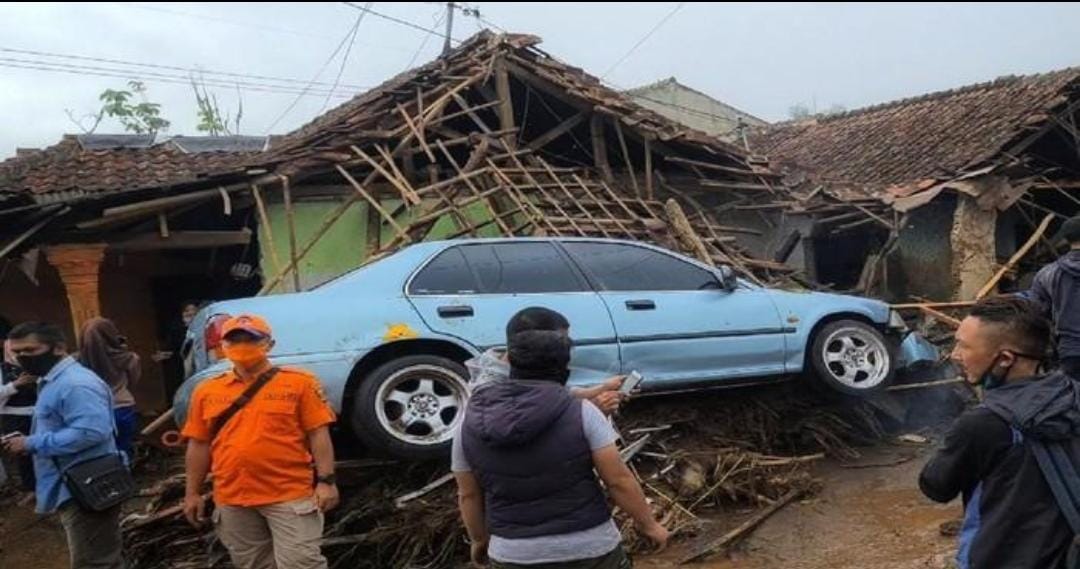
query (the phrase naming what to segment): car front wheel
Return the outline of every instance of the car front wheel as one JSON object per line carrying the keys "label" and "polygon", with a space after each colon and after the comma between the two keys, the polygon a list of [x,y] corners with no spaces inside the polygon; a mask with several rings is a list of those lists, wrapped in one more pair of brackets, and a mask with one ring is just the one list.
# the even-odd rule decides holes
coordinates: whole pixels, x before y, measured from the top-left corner
{"label": "car front wheel", "polygon": [[352,410],[351,422],[356,435],[369,447],[397,457],[413,460],[427,460],[446,457],[454,434],[463,417],[467,395],[467,370],[458,362],[438,356],[409,356],[391,361],[374,370],[359,386]]}
{"label": "car front wheel", "polygon": [[810,361],[815,377],[827,387],[848,395],[865,395],[882,390],[891,383],[895,374],[895,358],[889,343],[881,332],[866,323],[854,320],[840,320],[826,325],[813,337],[810,356]]}

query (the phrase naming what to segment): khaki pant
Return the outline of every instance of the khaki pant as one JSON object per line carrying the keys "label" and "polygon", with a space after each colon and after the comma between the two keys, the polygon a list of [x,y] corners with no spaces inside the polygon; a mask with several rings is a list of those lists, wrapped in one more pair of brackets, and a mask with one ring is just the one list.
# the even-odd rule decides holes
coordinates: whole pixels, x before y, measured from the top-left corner
{"label": "khaki pant", "polygon": [[122,556],[122,548],[119,527],[120,505],[115,506],[104,512],[94,512],[82,508],[72,499],[62,505],[58,512],[61,523],[65,531],[70,559],[70,568],[75,569],[123,569],[125,565]]}
{"label": "khaki pant", "polygon": [[324,522],[323,514],[317,509],[313,497],[298,500],[256,507],[218,506],[215,510],[213,516],[218,536],[228,550],[233,564],[239,569],[327,569],[327,562],[321,553],[320,545]]}

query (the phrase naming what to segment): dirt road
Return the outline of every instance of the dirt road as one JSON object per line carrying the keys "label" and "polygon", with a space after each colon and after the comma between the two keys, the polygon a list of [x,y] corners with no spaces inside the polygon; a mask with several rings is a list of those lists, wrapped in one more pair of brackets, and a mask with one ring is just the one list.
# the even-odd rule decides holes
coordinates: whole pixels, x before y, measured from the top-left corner
{"label": "dirt road", "polygon": [[[729,557],[717,556],[695,565],[682,566],[706,569],[761,569],[770,568],[801,569],[914,569],[944,568],[955,547],[955,538],[940,536],[940,523],[958,518],[961,512],[959,504],[937,505],[923,497],[916,487],[917,474],[928,457],[929,448],[883,447],[869,452],[854,468],[831,462],[822,465],[817,474],[825,483],[823,491],[813,499],[791,505],[768,520]],[[694,544],[689,542],[676,545],[665,555],[639,560],[638,569],[667,569]],[[718,535],[738,522],[721,523],[714,535]],[[861,467],[874,464],[889,465],[875,468]]]}
{"label": "dirt road", "polygon": [[[816,473],[824,482],[824,490],[812,499],[793,504],[772,517],[730,556],[715,556],[702,563],[689,566],[704,569],[866,569],[920,569],[941,568],[953,549],[956,540],[939,535],[940,523],[959,517],[959,504],[936,505],[923,498],[915,486],[916,477],[928,454],[928,448],[886,446],[868,451],[855,468],[827,461]],[[54,518],[38,518],[26,507],[5,510],[0,528],[0,569],[66,569],[67,559],[62,531]],[[638,569],[667,569],[693,545],[693,541],[676,544],[664,555],[637,560]],[[737,524],[739,520],[729,516],[717,522],[716,535]]]}

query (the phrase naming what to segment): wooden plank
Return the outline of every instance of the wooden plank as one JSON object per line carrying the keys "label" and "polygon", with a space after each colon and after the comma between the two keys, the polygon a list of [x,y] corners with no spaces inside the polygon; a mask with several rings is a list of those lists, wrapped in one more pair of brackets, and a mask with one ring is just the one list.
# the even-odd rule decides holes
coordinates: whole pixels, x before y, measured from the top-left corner
{"label": "wooden plank", "polygon": [[976,294],[976,300],[981,299],[994,290],[1001,278],[1033,248],[1046,231],[1054,218],[1054,215],[1048,213],[1044,218],[1035,231],[1023,245],[998,271]]}
{"label": "wooden plank", "polygon": [[665,209],[673,231],[686,249],[693,252],[698,259],[710,265],[715,265],[704,244],[693,228],[678,202],[673,199],[669,199],[666,204]]}
{"label": "wooden plank", "polygon": [[262,295],[270,291],[290,273],[296,277],[299,267],[298,262],[304,258],[329,230],[358,199],[358,195],[354,194],[346,198],[338,208],[324,217],[322,224],[308,240],[298,254],[292,257],[288,266],[280,271],[261,288],[258,294]]}
{"label": "wooden plank", "polygon": [[138,235],[121,241],[109,242],[108,249],[114,251],[142,251],[180,249],[198,249],[211,248],[249,244],[251,240],[251,231],[246,228],[236,231],[174,231],[164,238],[157,232]]}
{"label": "wooden plank", "polygon": [[725,549],[733,545],[743,538],[782,508],[802,496],[804,492],[802,489],[795,489],[790,491],[778,500],[756,514],[739,526],[716,539],[708,541],[702,546],[678,561],[680,565],[696,561],[721,549]]}
{"label": "wooden plank", "polygon": [[584,111],[573,115],[534,139],[525,146],[532,150],[539,150],[551,142],[567,133],[584,121],[587,115]]}
{"label": "wooden plank", "polygon": [[618,141],[621,149],[628,175],[631,181],[635,196],[642,198],[641,190],[638,184],[636,174],[629,153],[624,134],[619,120],[613,121]]}
{"label": "wooden plank", "polygon": [[526,211],[530,209],[534,212],[532,216],[537,227],[544,223],[556,236],[561,236],[565,234],[547,219],[544,215],[514,183],[511,179],[494,164],[489,157],[488,162],[491,171],[507,185],[506,190],[508,195],[516,204],[521,209]]}
{"label": "wooden plank", "polygon": [[405,121],[407,126],[418,141],[421,147],[431,162],[436,162],[435,156],[428,145],[423,131],[419,129],[402,105],[398,104],[397,109]]}
{"label": "wooden plank", "polygon": [[401,182],[395,175],[380,164],[356,145],[349,147],[397,189],[405,202],[415,205],[419,205],[422,200],[411,188]]}
{"label": "wooden plank", "polygon": [[[515,121],[513,104],[509,81],[509,74],[502,56],[495,61],[495,87],[497,96],[501,104],[497,107],[498,111],[499,121],[501,129],[510,129],[515,128]],[[510,149],[514,149],[516,142],[516,138],[508,135],[503,137],[503,141],[506,147]]]}
{"label": "wooden plank", "polygon": [[[462,108],[464,113],[486,134],[489,134],[493,133],[493,129],[474,111],[475,107],[470,107],[467,101],[459,94],[454,94],[453,97],[454,101]],[[483,106],[497,106],[501,104],[501,101],[497,100],[489,103]]]}
{"label": "wooden plank", "polygon": [[600,172],[604,180],[609,183],[614,183],[614,177],[608,162],[607,146],[604,134],[603,121],[601,114],[593,113],[590,119],[590,127],[594,159],[595,165]]}
{"label": "wooden plank", "polygon": [[689,159],[677,156],[669,156],[664,156],[665,161],[687,166],[691,166],[743,176],[757,176],[752,170],[736,168],[702,161]]}
{"label": "wooden plank", "polygon": [[298,262],[294,210],[292,202],[290,185],[288,177],[281,176],[282,189],[283,193],[288,232],[290,259],[290,265],[298,268],[292,272],[294,293],[301,291],[300,274],[298,267]]}
{"label": "wooden plank", "polygon": [[271,225],[265,204],[258,186],[253,183],[250,187],[256,205],[257,213],[260,219],[259,223],[263,230],[273,267],[275,274],[281,270],[281,263],[274,243],[274,239]]}
{"label": "wooden plank", "polygon": [[919,306],[919,310],[926,314],[931,316],[940,321],[954,327],[959,327],[961,321],[958,319],[925,305]]}
{"label": "wooden plank", "polygon": [[645,198],[650,200],[655,199],[653,183],[652,143],[649,138],[644,138],[644,151],[645,157],[644,161],[645,165]]}
{"label": "wooden plank", "polygon": [[[550,203],[560,214],[570,219],[570,223],[581,236],[588,236],[577,224],[573,219],[561,206],[558,200],[552,196],[542,187],[538,185],[536,179],[527,170],[524,173],[529,183],[533,185],[538,190],[542,197]],[[511,158],[517,166],[523,170],[525,170],[524,166],[516,155]],[[569,197],[572,203],[574,201],[572,196]]]}
{"label": "wooden plank", "polygon": [[[479,196],[482,192],[474,186],[471,179],[466,176],[461,167],[453,157],[451,153],[442,145],[441,141],[436,141],[438,146],[466,186],[474,196]],[[496,207],[496,204],[489,198],[484,198],[483,202],[488,210],[499,226],[501,231],[508,237],[514,236],[510,229],[500,218],[500,213]]]}
{"label": "wooden plank", "polygon": [[910,310],[921,309],[922,307],[939,308],[965,308],[973,306],[976,302],[974,301],[954,301],[950,302],[927,302],[891,304],[890,308],[897,310]]}
{"label": "wooden plank", "polygon": [[21,234],[13,239],[0,250],[0,260],[18,247],[24,242],[43,228],[50,222],[71,209],[67,207],[63,207],[60,211],[55,212],[40,220]]}
{"label": "wooden plank", "polygon": [[366,230],[364,254],[362,261],[371,257],[380,247],[382,228],[382,220],[377,210],[370,204],[366,204]]}
{"label": "wooden plank", "polygon": [[363,188],[361,184],[340,165],[335,165],[335,167],[341,174],[368,203],[372,207],[373,207],[404,241],[408,243],[412,241],[408,234],[392,216]]}

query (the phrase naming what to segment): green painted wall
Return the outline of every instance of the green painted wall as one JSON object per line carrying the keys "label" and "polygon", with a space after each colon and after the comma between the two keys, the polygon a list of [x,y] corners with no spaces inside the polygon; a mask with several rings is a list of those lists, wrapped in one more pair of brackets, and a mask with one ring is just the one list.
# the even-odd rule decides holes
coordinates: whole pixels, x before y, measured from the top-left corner
{"label": "green painted wall", "polygon": [[[300,274],[301,288],[306,290],[357,267],[364,261],[368,249],[367,242],[368,203],[355,202],[300,262]],[[297,250],[301,250],[322,225],[325,218],[340,206],[340,200],[294,202]],[[284,205],[280,203],[269,203],[267,211],[273,233],[274,247],[282,269],[290,262],[288,227]],[[264,231],[260,227],[258,236],[260,247],[260,262],[264,275],[264,280],[268,280],[278,273]],[[450,216],[445,216],[436,222],[424,239],[429,240],[445,239],[459,231]],[[464,208],[464,213],[475,226],[491,219],[485,205],[478,202]],[[270,293],[293,292],[293,278],[289,276],[276,286]],[[497,237],[502,234],[495,223],[479,229],[480,237]],[[395,231],[386,223],[382,223],[380,242],[386,244],[395,237]],[[381,205],[387,212],[392,212],[401,205],[401,200],[385,200]],[[406,212],[397,216],[398,223],[405,227],[413,216]],[[512,226],[517,222],[507,219],[506,223]]]}

